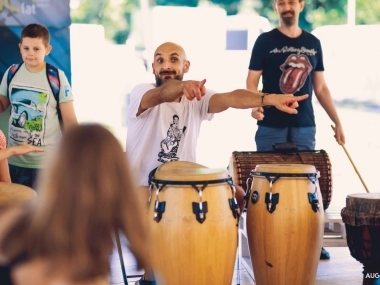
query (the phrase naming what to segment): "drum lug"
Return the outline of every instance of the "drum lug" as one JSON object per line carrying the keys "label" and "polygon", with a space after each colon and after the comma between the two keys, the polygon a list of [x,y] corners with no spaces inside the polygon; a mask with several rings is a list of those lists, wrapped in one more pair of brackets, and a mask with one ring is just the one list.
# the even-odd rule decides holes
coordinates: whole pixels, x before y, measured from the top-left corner
{"label": "drum lug", "polygon": [[267,205],[267,210],[271,213],[273,213],[274,212],[279,201],[279,193],[272,194],[271,192],[267,192],[265,196],[265,202]]}
{"label": "drum lug", "polygon": [[256,191],[253,191],[251,198],[251,202],[252,204],[256,204],[257,203],[259,198],[259,194],[258,191],[254,190]]}
{"label": "drum lug", "polygon": [[316,193],[308,193],[308,196],[309,202],[311,205],[313,211],[315,212],[319,211],[319,201]]}
{"label": "drum lug", "polygon": [[208,211],[207,202],[203,202],[197,203],[198,202],[193,202],[192,204],[193,212],[196,216],[196,218],[199,223],[203,223],[204,222],[206,218],[206,214]]}
{"label": "drum lug", "polygon": [[158,223],[162,218],[162,213],[166,212],[165,211],[165,207],[166,203],[165,201],[161,202],[160,203],[157,199],[155,202],[154,211],[154,221],[156,221]]}
{"label": "drum lug", "polygon": [[236,218],[240,217],[240,209],[238,204],[236,200],[236,198],[229,198],[228,200],[229,202],[230,208],[232,211],[232,215],[233,213],[234,218]]}

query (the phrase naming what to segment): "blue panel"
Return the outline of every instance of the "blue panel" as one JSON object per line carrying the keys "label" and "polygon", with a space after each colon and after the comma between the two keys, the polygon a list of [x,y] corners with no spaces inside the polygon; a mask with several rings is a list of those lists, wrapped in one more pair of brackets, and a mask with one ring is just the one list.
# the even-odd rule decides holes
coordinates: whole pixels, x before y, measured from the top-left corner
{"label": "blue panel", "polygon": [[53,27],[57,28],[66,27],[71,24],[70,13],[70,0],[4,0],[0,2],[0,26],[24,26],[33,23],[39,23],[49,27]]}
{"label": "blue panel", "polygon": [[248,38],[248,31],[246,30],[231,30],[226,32],[226,49],[229,50],[247,50]]}

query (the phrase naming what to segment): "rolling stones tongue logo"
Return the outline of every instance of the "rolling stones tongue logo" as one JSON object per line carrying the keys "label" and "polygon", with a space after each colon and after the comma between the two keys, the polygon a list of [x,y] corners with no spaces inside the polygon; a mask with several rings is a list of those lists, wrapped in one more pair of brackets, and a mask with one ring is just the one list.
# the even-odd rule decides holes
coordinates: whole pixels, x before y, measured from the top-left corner
{"label": "rolling stones tongue logo", "polygon": [[308,75],[312,69],[311,65],[307,57],[303,55],[296,55],[294,54],[289,56],[285,62],[280,68],[283,72],[283,73],[280,79],[280,86],[281,90],[285,93],[291,94],[296,92],[303,86]]}

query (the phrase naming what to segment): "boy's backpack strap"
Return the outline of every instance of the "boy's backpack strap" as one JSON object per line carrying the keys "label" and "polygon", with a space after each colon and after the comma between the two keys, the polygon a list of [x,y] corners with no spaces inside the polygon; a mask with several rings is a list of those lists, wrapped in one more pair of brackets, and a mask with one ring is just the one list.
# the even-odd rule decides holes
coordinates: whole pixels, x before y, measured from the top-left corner
{"label": "boy's backpack strap", "polygon": [[48,80],[50,86],[53,93],[55,100],[56,98],[57,103],[59,102],[60,84],[59,72],[57,68],[52,65],[48,63],[46,63],[46,73]]}
{"label": "boy's backpack strap", "polygon": [[60,82],[60,81],[58,69],[54,66],[48,63],[46,63],[46,73],[49,84],[52,91],[55,99],[57,103],[57,110],[58,116],[60,123],[62,123],[62,119],[60,110],[59,105]]}
{"label": "boy's backpack strap", "polygon": [[19,64],[14,64],[9,68],[7,78],[7,96],[9,99],[9,87],[10,83],[14,76],[17,72],[21,66],[23,64],[21,63]]}

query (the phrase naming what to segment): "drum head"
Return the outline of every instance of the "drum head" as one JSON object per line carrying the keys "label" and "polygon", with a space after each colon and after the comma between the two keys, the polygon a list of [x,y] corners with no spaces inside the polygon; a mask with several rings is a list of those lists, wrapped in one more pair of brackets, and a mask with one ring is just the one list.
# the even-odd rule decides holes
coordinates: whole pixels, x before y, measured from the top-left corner
{"label": "drum head", "polygon": [[10,203],[15,202],[21,202],[26,201],[32,199],[36,197],[36,192],[32,189],[26,186],[14,183],[12,183],[0,182],[0,204]]}
{"label": "drum head", "polygon": [[[358,212],[362,213],[361,216],[371,215],[375,215],[380,225],[380,193],[356,193],[347,195],[345,211],[349,211]],[[366,224],[372,224],[374,221],[373,217],[371,221],[367,220]],[[356,217],[356,221],[360,218]]]}
{"label": "drum head", "polygon": [[380,193],[353,193],[355,194],[351,194],[347,195],[347,198],[356,199],[366,199],[379,200],[380,203]]}
{"label": "drum head", "polygon": [[311,165],[303,164],[260,164],[255,167],[255,171],[257,172],[272,173],[316,173],[316,169],[315,166]]}
{"label": "drum head", "polygon": [[173,162],[168,162],[163,164],[157,168],[157,171],[171,170],[175,169],[194,168],[207,168],[207,167],[193,162],[185,161],[171,161]]}
{"label": "drum head", "polygon": [[156,172],[154,178],[158,180],[171,181],[210,181],[215,180],[226,179],[229,177],[227,171],[223,169],[198,168],[177,168],[175,169],[168,169],[159,171],[159,168]]}

